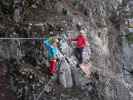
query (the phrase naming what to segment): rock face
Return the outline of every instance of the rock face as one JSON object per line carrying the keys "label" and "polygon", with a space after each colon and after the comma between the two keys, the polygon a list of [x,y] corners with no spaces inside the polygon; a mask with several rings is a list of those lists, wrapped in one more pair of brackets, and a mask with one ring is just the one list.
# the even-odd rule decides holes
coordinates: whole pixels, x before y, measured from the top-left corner
{"label": "rock face", "polygon": [[0,70],[1,72],[0,77],[0,82],[1,80],[0,85],[0,99],[3,100],[16,100],[15,95],[11,92],[11,88],[10,90],[8,81],[7,70],[7,66],[6,65],[1,63],[0,66]]}
{"label": "rock face", "polygon": [[[1,19],[0,28],[0,37],[5,38],[13,38],[4,40],[0,39],[0,61],[7,64],[9,71],[9,73],[11,88],[16,94],[18,100],[85,100],[133,100],[133,95],[132,84],[133,82],[131,73],[132,67],[132,45],[127,42],[126,38],[120,36],[126,35],[126,27],[125,22],[130,14],[129,13],[133,10],[127,10],[129,1],[127,0],[63,0],[2,0],[0,2],[0,21]],[[46,37],[53,36],[56,35],[60,40],[59,51],[60,49],[59,62],[58,74],[57,83],[55,80],[51,80],[48,74],[48,69],[49,65],[47,55],[47,51],[45,47],[43,47],[43,41],[39,40],[31,39],[31,37],[43,38]],[[77,59],[75,58],[74,51],[75,46],[74,43],[69,43],[68,38],[73,38],[78,34],[80,29],[85,29],[90,45],[84,49],[84,63],[88,63],[92,65],[91,69],[92,73],[89,79],[87,78],[85,74],[80,68],[76,68],[77,63]],[[24,38],[29,38],[29,40],[23,39]],[[22,38],[20,39],[12,39],[14,38]]]}

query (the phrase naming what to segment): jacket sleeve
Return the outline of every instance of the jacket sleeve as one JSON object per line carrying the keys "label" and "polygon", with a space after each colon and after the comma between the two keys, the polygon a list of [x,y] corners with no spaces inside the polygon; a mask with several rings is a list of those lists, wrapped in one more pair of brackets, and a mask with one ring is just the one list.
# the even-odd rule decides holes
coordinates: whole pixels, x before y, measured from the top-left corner
{"label": "jacket sleeve", "polygon": [[47,49],[51,49],[52,48],[51,44],[50,44],[48,39],[46,40],[44,40],[44,45]]}
{"label": "jacket sleeve", "polygon": [[78,39],[78,37],[74,38],[72,38],[71,41],[77,41]]}

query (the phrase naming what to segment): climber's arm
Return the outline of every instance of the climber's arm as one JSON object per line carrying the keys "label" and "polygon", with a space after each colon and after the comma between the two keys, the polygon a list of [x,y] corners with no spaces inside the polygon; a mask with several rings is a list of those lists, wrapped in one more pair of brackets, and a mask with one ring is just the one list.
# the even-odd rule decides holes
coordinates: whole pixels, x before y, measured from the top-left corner
{"label": "climber's arm", "polygon": [[72,38],[69,40],[73,41],[77,41],[77,38]]}
{"label": "climber's arm", "polygon": [[52,47],[53,46],[49,43],[49,39],[48,39],[44,41],[44,45],[47,49],[51,49]]}

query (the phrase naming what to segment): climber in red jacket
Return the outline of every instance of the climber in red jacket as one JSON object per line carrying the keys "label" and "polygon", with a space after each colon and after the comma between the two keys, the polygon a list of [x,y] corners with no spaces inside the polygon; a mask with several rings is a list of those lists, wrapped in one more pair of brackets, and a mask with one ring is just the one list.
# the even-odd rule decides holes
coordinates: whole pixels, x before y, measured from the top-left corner
{"label": "climber in red jacket", "polygon": [[86,38],[85,31],[83,30],[81,30],[78,36],[74,39],[69,39],[72,41],[76,41],[75,55],[79,62],[77,65],[78,68],[80,63],[81,65],[83,62],[83,56],[82,55],[84,47],[86,47],[86,46],[88,43],[87,36]]}

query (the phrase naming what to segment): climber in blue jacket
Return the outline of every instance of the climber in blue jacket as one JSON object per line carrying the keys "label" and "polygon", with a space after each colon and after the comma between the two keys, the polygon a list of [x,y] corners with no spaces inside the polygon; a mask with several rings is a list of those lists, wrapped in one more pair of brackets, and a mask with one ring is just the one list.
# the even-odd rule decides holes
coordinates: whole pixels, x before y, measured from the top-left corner
{"label": "climber in blue jacket", "polygon": [[45,41],[44,39],[44,45],[48,50],[48,57],[50,65],[50,74],[54,75],[56,73],[57,69],[56,66],[57,68],[57,58],[58,52],[59,52],[57,47],[59,46],[57,46],[58,40],[59,39],[54,39],[52,42],[52,44],[48,42],[50,42],[50,39],[46,39]]}

